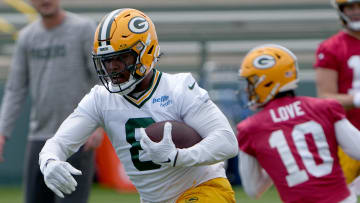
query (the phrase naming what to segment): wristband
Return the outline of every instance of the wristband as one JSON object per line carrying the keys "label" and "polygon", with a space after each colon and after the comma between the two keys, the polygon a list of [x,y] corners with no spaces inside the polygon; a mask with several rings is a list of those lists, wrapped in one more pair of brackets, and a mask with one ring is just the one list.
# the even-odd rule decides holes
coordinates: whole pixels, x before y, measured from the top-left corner
{"label": "wristband", "polygon": [[356,108],[360,108],[360,93],[355,93],[353,96],[353,104]]}

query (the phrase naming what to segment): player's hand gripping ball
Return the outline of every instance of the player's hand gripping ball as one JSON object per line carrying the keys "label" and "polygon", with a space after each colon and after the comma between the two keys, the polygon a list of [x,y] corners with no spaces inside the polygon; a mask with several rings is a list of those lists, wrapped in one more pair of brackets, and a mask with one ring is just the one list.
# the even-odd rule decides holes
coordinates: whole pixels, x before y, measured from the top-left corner
{"label": "player's hand gripping ball", "polygon": [[175,167],[176,165],[179,152],[178,148],[188,148],[201,141],[201,138],[196,131],[191,128],[183,123],[175,121],[167,121],[155,123],[147,127],[146,129],[142,128],[140,130],[141,137],[140,144],[145,153],[147,153],[153,162],[161,165],[165,165]]}
{"label": "player's hand gripping ball", "polygon": [[171,136],[172,134],[172,140],[176,147],[177,148],[188,148],[194,145],[202,140],[202,138],[194,129],[183,122],[171,120],[171,121],[167,121],[157,122],[152,124],[145,129],[145,131],[148,136],[151,140],[155,142],[159,142],[163,137],[164,127],[165,122],[170,122],[172,125]]}

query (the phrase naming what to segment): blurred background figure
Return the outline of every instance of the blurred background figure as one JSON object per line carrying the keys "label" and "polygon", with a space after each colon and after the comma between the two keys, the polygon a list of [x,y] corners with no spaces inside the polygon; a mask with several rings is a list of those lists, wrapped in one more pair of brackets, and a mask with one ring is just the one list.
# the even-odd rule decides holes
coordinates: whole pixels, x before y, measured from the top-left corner
{"label": "blurred background figure", "polygon": [[46,187],[38,163],[39,152],[48,138],[52,137],[61,123],[76,106],[80,100],[98,80],[92,62],[91,55],[93,34],[96,27],[95,22],[63,10],[60,6],[60,0],[32,0],[31,3],[40,15],[39,19],[23,28],[18,36],[9,74],[7,80],[1,108],[0,121],[0,161],[4,161],[3,156],[3,149],[14,127],[16,119],[19,115],[29,93],[31,100],[31,112],[24,170],[25,202],[30,203],[44,203],[61,202],[72,203],[87,202],[94,172],[94,149],[100,144],[103,134],[101,129],[96,130],[82,149],[69,160],[73,165],[83,170],[83,176],[77,177],[80,186],[77,192],[59,201],[53,192]]}
{"label": "blurred background figure", "polygon": [[[339,101],[347,111],[346,110],[346,115],[350,122],[360,130],[360,0],[332,0],[331,2],[338,14],[343,25],[343,29],[321,43],[316,52],[316,61],[314,65],[316,72],[316,80],[318,97],[333,98]],[[352,159],[341,150],[339,152],[340,162],[348,184],[356,178],[356,177],[360,175],[360,162]]]}

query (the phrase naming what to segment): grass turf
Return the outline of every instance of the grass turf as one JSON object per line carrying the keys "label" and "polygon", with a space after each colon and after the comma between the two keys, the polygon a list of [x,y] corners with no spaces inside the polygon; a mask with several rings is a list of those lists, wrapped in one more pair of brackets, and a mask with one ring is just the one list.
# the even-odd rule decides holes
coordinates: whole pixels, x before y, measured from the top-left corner
{"label": "grass turf", "polygon": [[[89,203],[104,203],[102,202],[111,203],[125,202],[128,203],[139,203],[139,198],[138,194],[134,193],[120,193],[112,189],[107,188],[94,184],[92,188]],[[259,203],[263,202],[270,203],[277,203],[281,202],[278,196],[277,191],[273,188],[269,189],[260,199],[254,200],[248,197],[243,191],[241,187],[234,187],[237,202],[244,203],[255,203],[255,202]],[[0,186],[0,203],[23,203],[23,194],[22,190],[20,186]]]}

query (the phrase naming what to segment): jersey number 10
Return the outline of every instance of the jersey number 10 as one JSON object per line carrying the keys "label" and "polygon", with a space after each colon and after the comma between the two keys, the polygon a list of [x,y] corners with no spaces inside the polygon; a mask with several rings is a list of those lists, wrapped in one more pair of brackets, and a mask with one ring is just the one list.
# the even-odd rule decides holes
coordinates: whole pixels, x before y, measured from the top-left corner
{"label": "jersey number 10", "polygon": [[352,70],[353,68],[353,72],[352,87],[348,91],[349,94],[353,94],[358,91],[360,90],[360,56],[358,55],[354,55],[350,57],[347,64]]}
{"label": "jersey number 10", "polygon": [[[271,133],[269,141],[271,147],[276,148],[285,167],[288,173],[289,174],[285,177],[289,187],[292,187],[307,181],[309,178],[308,173],[316,177],[321,177],[331,173],[333,166],[333,159],[330,153],[328,144],[322,126],[318,123],[314,121],[307,121],[307,122],[295,125],[291,133],[291,136],[296,148],[290,148],[285,138],[284,134],[282,130],[278,130]],[[307,143],[305,137],[306,134],[311,135],[313,139],[317,149],[319,155],[322,160],[322,164],[316,164],[313,155],[310,151]],[[291,151],[292,150],[296,150],[300,156],[306,170],[300,169]]]}

